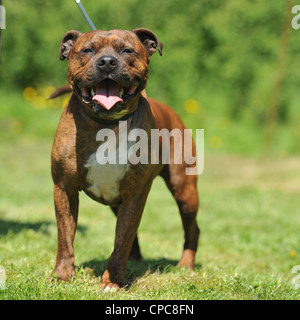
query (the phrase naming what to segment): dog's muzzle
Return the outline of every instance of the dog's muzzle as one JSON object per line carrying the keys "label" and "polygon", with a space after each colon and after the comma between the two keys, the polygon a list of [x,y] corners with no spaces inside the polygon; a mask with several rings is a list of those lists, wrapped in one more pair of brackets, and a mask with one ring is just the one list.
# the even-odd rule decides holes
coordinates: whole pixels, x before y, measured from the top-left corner
{"label": "dog's muzzle", "polygon": [[94,112],[104,112],[108,114],[119,112],[124,104],[133,97],[138,90],[138,85],[132,85],[128,87],[123,87],[117,82],[110,79],[106,79],[99,82],[95,85],[93,87],[83,86],[79,89],[81,96],[83,102],[90,105]]}

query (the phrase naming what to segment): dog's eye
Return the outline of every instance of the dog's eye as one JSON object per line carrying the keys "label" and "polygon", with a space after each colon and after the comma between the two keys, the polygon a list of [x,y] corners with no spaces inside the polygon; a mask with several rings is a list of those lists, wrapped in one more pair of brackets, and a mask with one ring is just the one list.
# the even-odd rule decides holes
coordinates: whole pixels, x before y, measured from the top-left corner
{"label": "dog's eye", "polygon": [[93,51],[91,48],[87,48],[81,51],[81,52],[85,54],[89,54],[94,52]]}
{"label": "dog's eye", "polygon": [[132,50],[128,48],[125,49],[124,50],[123,48],[122,53],[126,53],[130,54],[133,53],[133,50]]}

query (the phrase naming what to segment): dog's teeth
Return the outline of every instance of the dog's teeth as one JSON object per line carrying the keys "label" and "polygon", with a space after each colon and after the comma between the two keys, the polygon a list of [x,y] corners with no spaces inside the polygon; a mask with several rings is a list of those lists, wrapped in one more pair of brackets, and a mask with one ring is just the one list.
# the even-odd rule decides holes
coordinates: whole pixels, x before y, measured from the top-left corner
{"label": "dog's teeth", "polygon": [[95,94],[95,91],[93,87],[91,90],[92,96],[96,95]]}
{"label": "dog's teeth", "polygon": [[120,97],[122,97],[124,93],[124,88],[121,88],[120,93]]}
{"label": "dog's teeth", "polygon": [[82,97],[83,102],[88,103],[92,102],[91,101],[91,98],[88,96],[89,97],[83,96]]}

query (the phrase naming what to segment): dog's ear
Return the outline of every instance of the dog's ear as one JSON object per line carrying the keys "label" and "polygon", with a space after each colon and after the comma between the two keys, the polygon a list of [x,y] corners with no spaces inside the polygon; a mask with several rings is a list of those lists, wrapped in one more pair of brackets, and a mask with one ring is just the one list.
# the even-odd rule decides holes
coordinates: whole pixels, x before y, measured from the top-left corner
{"label": "dog's ear", "polygon": [[60,45],[60,58],[61,60],[68,59],[70,51],[77,40],[82,34],[80,31],[75,30],[71,30],[66,33],[65,34],[62,39]]}
{"label": "dog's ear", "polygon": [[155,50],[158,49],[159,54],[162,55],[163,44],[159,41],[155,34],[150,30],[145,28],[140,28],[132,30],[135,33],[142,43],[150,56],[157,51]]}

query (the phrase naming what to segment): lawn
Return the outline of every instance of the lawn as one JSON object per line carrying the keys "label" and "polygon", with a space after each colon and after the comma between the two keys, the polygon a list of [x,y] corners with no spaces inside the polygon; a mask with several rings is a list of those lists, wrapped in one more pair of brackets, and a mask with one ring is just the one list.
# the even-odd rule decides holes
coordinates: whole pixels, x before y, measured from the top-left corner
{"label": "lawn", "polygon": [[37,109],[20,95],[5,95],[3,91],[0,95],[1,114],[0,175],[1,186],[0,201],[0,265],[4,268],[6,275],[5,289],[0,290],[0,299],[89,299],[93,300],[180,299],[194,300],[238,299],[281,300],[300,299],[300,289],[296,289],[297,279],[292,271],[293,266],[300,265],[300,237],[299,233],[300,217],[300,161],[298,157],[283,155],[267,159],[251,155],[217,151],[205,145],[205,171],[199,178],[199,190],[201,206],[197,217],[201,232],[195,270],[191,271],[176,268],[183,246],[183,233],[176,205],[160,178],[155,181],[148,200],[139,230],[140,243],[143,257],[143,262],[129,262],[127,269],[128,286],[115,293],[102,292],[99,288],[100,279],[113,248],[115,218],[108,208],[92,201],[82,193],[80,197],[79,223],[75,241],[75,253],[76,275],[70,283],[48,281],[55,264],[57,240],[50,171],[50,154],[52,141],[61,108],[51,108]]}

